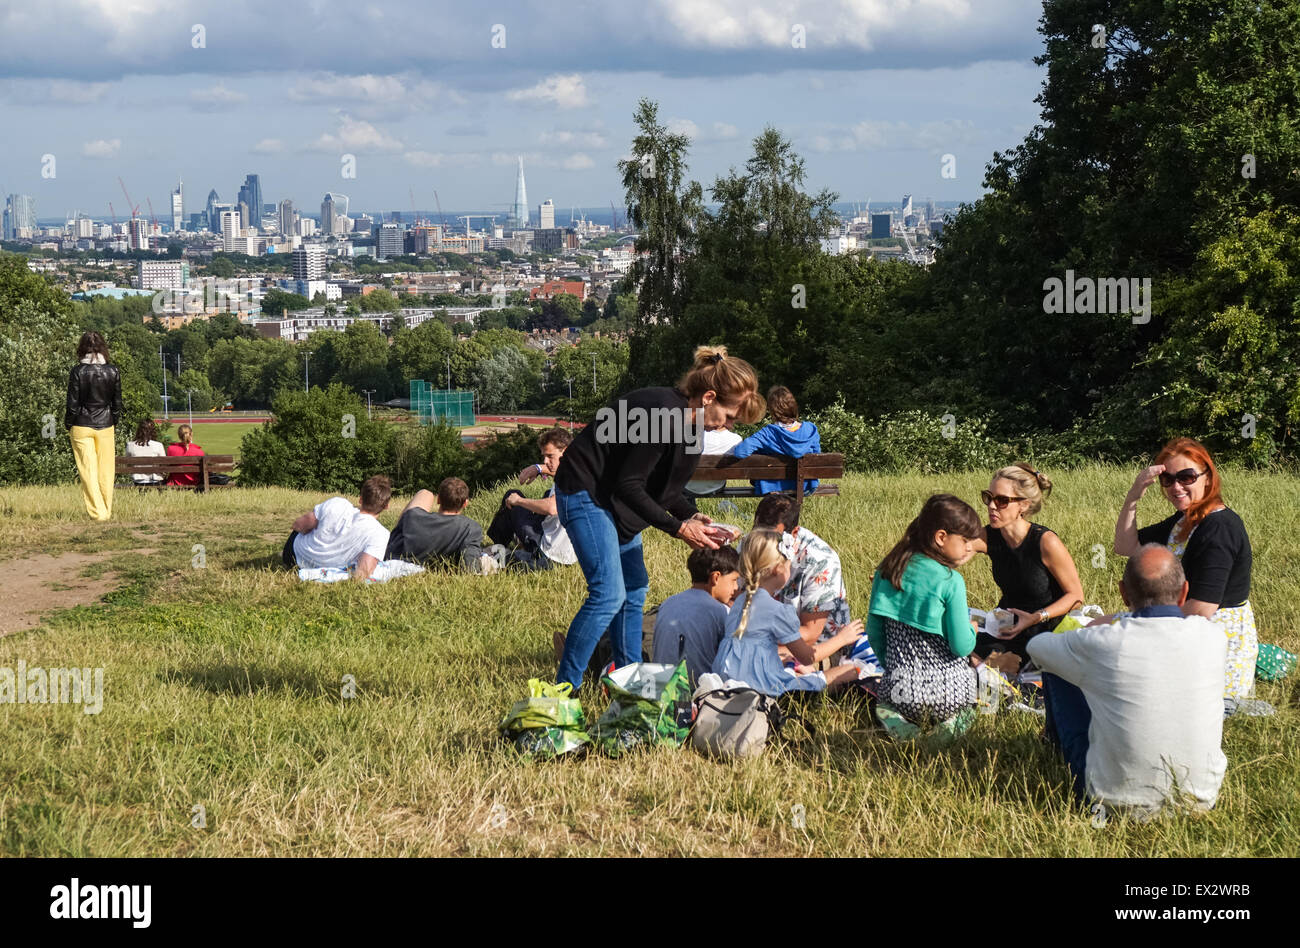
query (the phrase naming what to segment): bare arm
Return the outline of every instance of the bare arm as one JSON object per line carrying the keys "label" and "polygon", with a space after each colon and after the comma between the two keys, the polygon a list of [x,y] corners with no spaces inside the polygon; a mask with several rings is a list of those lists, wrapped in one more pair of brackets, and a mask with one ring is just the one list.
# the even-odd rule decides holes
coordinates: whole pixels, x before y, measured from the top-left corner
{"label": "bare arm", "polygon": [[353,576],[355,579],[364,580],[370,577],[379,562],[376,558],[367,553],[362,553],[358,558]]}
{"label": "bare arm", "polygon": [[1147,489],[1165,469],[1164,465],[1153,465],[1142,470],[1137,476],[1125,499],[1116,523],[1113,549],[1116,555],[1130,557],[1138,552],[1139,546],[1137,524],[1137,507],[1139,501]]}
{"label": "bare arm", "polygon": [[864,631],[864,623],[860,620],[855,620],[843,628],[840,632],[824,643],[812,643],[814,654],[813,662],[819,662],[832,656],[842,649],[855,643]]}
{"label": "bare arm", "polygon": [[1062,588],[1063,595],[1045,608],[1055,617],[1063,615],[1076,606],[1083,603],[1083,591],[1075,563],[1061,539],[1055,533],[1046,533],[1041,546],[1044,564]]}
{"label": "bare arm", "polygon": [[507,502],[510,507],[519,506],[526,510],[546,516],[557,516],[556,502],[553,496],[536,499],[530,499],[518,494],[512,494]]}
{"label": "bare arm", "polygon": [[1184,616],[1202,616],[1208,619],[1219,609],[1220,603],[1207,603],[1200,600],[1188,599],[1181,606]]}
{"label": "bare arm", "polygon": [[815,664],[818,660],[816,657],[814,647],[801,639],[785,643],[785,647],[789,650],[796,661],[801,665],[810,665]]}
{"label": "bare arm", "polygon": [[296,518],[292,525],[292,530],[297,533],[304,534],[311,532],[317,525],[318,521],[313,511],[309,511]]}

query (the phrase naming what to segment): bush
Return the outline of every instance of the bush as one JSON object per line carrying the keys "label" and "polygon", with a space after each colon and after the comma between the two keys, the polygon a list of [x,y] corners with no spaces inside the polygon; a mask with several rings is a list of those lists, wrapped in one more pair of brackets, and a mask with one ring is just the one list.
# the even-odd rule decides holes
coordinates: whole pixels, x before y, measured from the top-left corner
{"label": "bush", "polygon": [[521,426],[513,432],[502,433],[478,443],[470,454],[473,461],[470,484],[472,490],[479,490],[516,477],[519,471],[538,460],[537,438],[541,429]]}
{"label": "bush", "polygon": [[436,491],[438,483],[445,477],[456,476],[468,481],[472,459],[462,442],[459,431],[444,421],[436,425],[418,426],[403,432],[396,442],[393,472],[394,488],[407,493],[422,488]]}
{"label": "bush", "polygon": [[375,474],[392,474],[394,469],[396,436],[390,425],[368,419],[364,403],[351,391],[338,384],[310,391],[282,390],[273,401],[275,420],[244,436],[241,446],[240,484],[255,486],[278,486],[351,495],[356,492],[364,479]]}
{"label": "bush", "polygon": [[824,453],[844,453],[846,470],[882,473],[915,472],[929,474],[984,469],[999,466],[1011,459],[1015,449],[991,437],[985,419],[938,416],[918,410],[889,413],[872,423],[844,409],[842,402],[838,401],[827,409],[806,416],[819,428]]}

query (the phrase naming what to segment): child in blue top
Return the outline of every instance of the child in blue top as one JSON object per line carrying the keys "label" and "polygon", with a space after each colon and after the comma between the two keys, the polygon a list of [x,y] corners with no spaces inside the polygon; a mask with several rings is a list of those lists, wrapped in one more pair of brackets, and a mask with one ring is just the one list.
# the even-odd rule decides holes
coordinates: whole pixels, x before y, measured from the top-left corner
{"label": "child in blue top", "polygon": [[952,734],[968,727],[976,697],[977,675],[967,659],[975,644],[975,631],[970,622],[963,577],[954,569],[973,558],[975,541],[982,536],[982,523],[972,507],[950,494],[932,495],[903,537],[879,565],[872,587],[867,633],[884,672],[877,691],[879,717],[890,727],[890,714],[899,715],[910,725],[923,727],[942,723]]}
{"label": "child in blue top", "polygon": [[[746,458],[756,453],[798,459],[808,454],[821,453],[820,437],[817,427],[812,422],[800,421],[797,402],[789,389],[778,384],[769,390],[767,398],[768,411],[775,423],[765,426],[736,445],[732,453],[738,458]],[[793,480],[777,481],[760,480],[751,482],[755,487],[755,494],[761,496],[771,492],[794,491],[796,486]],[[813,493],[820,481],[812,479],[805,482],[805,493]]]}
{"label": "child in blue top", "polygon": [[810,666],[814,661],[814,647],[800,637],[798,615],[793,606],[779,602],[774,598],[788,582],[794,549],[793,538],[788,538],[782,549],[782,535],[772,530],[758,529],[745,536],[740,555],[740,572],[746,583],[746,594],[735,602],[727,618],[726,631],[711,670],[723,678],[742,681],[757,691],[772,696],[795,690],[822,690],[845,681],[856,680],[859,671],[853,665],[843,665],[824,673],[818,672],[800,675],[784,667],[778,652],[778,645],[785,645],[799,662]]}

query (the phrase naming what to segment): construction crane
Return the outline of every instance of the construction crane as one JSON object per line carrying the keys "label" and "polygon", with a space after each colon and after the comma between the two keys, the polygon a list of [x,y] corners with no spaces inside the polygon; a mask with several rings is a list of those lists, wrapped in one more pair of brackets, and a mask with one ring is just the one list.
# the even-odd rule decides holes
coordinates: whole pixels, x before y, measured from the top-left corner
{"label": "construction crane", "polygon": [[131,219],[134,220],[138,215],[138,205],[135,205],[128,193],[123,180],[119,177],[119,183],[128,202],[128,207],[130,211]]}
{"label": "construction crane", "polygon": [[434,189],[435,200],[442,228],[442,233],[445,237],[447,229],[444,216],[441,207],[437,191]]}
{"label": "construction crane", "polygon": [[109,204],[111,220],[115,230],[116,224],[116,219],[115,212],[112,205],[110,200]]}
{"label": "construction crane", "polygon": [[147,197],[147,202],[150,212],[151,223],[153,230],[159,230],[159,226],[152,206],[151,199]]}
{"label": "construction crane", "polygon": [[469,238],[472,219],[482,219],[495,221],[497,215],[459,215],[456,219],[462,219],[466,221],[466,236]]}

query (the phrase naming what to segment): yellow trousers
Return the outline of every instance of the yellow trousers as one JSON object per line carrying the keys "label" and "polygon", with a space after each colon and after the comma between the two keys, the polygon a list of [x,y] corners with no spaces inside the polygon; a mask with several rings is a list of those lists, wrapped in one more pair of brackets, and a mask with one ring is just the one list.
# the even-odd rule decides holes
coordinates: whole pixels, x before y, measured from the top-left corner
{"label": "yellow trousers", "polygon": [[74,457],[81,481],[82,495],[88,513],[93,520],[106,521],[111,518],[115,464],[115,435],[113,426],[99,429],[73,425],[69,430]]}

